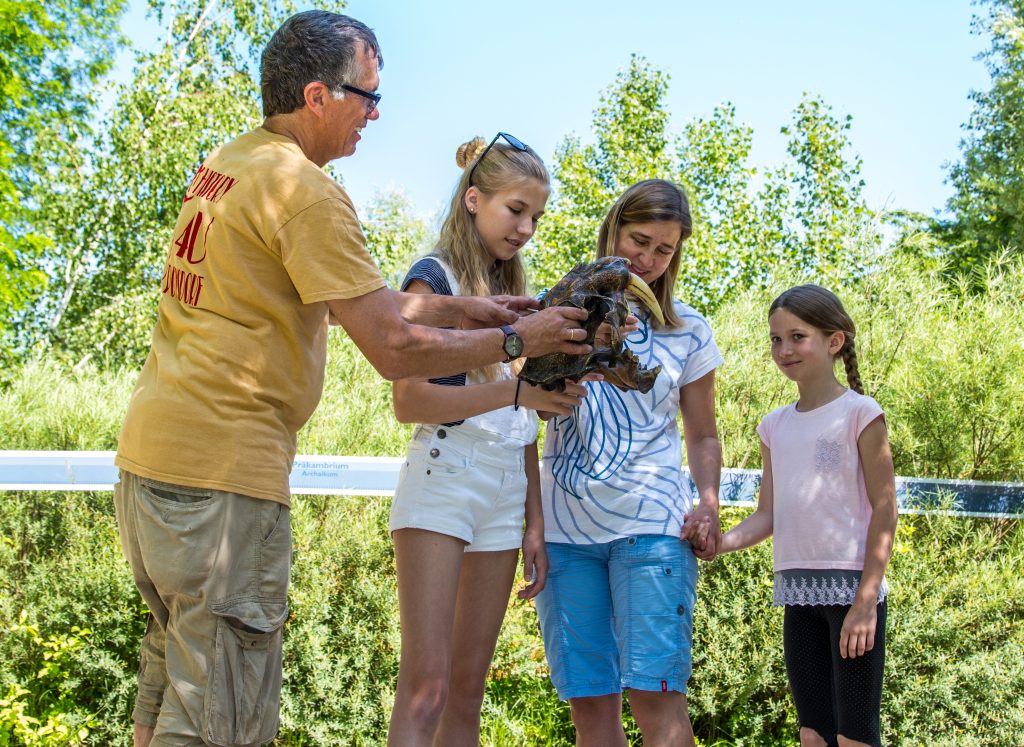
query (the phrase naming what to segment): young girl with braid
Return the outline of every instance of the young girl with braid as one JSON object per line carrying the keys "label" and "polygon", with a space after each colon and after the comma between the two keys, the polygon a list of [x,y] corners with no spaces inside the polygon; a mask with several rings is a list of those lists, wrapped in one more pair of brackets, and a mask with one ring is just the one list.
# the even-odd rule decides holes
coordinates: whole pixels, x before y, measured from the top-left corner
{"label": "young girl with braid", "polygon": [[[396,381],[393,387],[395,413],[401,422],[418,422],[396,492],[390,523],[395,548],[401,627],[400,669],[388,740],[388,745],[477,745],[486,677],[513,584],[520,546],[528,585],[518,593],[520,598],[532,598],[544,587],[547,571],[539,479],[536,410],[567,416],[587,390],[570,382],[564,392],[549,392],[516,379],[507,363],[442,379]],[[434,252],[414,264],[403,283],[402,291],[455,295],[523,295],[526,288],[525,266],[518,251],[531,239],[549,196],[549,176],[537,153],[510,135],[500,132],[487,147],[479,137],[460,147],[455,160],[464,171],[453,196]],[[505,350],[510,359],[519,357],[511,327],[506,330]]]}
{"label": "young girl with braid", "polygon": [[[897,519],[894,472],[883,412],[875,400],[863,394],[854,345],[855,327],[836,295],[818,285],[802,285],[783,292],[771,305],[768,316],[772,359],[781,371],[798,385],[799,400],[767,414],[758,427],[764,469],[757,510],[723,536],[717,551],[728,552],[750,547],[774,534],[774,604],[784,606],[783,632],[785,663],[798,715],[801,747],[880,745],[880,710],[884,662],[887,586],[883,575],[890,556]],[[841,385],[833,373],[836,358],[844,361],[849,389]]]}

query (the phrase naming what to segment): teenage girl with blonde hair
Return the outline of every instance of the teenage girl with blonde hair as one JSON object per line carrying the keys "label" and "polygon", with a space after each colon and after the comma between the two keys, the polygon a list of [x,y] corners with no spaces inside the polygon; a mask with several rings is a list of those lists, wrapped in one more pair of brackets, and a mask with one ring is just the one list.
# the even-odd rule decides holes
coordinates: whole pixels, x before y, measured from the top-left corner
{"label": "teenage girl with blonde hair", "polygon": [[[393,388],[395,414],[401,422],[418,422],[396,492],[390,523],[395,548],[402,640],[399,676],[388,739],[389,745],[477,745],[486,677],[514,581],[520,546],[527,586],[517,594],[523,599],[533,598],[544,586],[547,574],[536,440],[538,410],[567,416],[587,390],[570,382],[564,393],[550,392],[516,380],[507,364],[520,353],[516,336],[506,327],[506,363],[444,379],[396,381]],[[537,153],[510,135],[501,132],[488,146],[479,137],[459,147],[456,162],[464,171],[451,200],[434,252],[413,265],[401,288],[410,292],[458,295],[524,295],[527,277],[520,250],[531,239],[549,196],[549,175]]]}
{"label": "teenage girl with blonde hair", "polygon": [[[890,557],[897,520],[894,471],[883,411],[873,398],[865,396],[858,369],[853,322],[834,293],[816,285],[802,285],[783,292],[771,305],[768,316],[772,359],[782,372],[797,385],[799,400],[769,413],[759,424],[763,472],[757,509],[720,539],[719,552],[729,552],[753,546],[774,534],[774,605],[784,605],[783,637],[785,661],[799,721],[801,747],[881,745],[880,719],[887,608],[884,572]],[[836,380],[834,363],[843,360],[848,388]],[[710,559],[712,550],[698,554]]]}

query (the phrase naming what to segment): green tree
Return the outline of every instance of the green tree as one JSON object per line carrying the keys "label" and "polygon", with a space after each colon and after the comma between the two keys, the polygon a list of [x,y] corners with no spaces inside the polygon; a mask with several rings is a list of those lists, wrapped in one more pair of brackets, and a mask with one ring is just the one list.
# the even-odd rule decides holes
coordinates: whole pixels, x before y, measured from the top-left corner
{"label": "green tree", "polygon": [[47,278],[34,262],[49,246],[48,236],[36,230],[35,219],[43,204],[41,191],[51,177],[46,145],[56,139],[89,139],[92,135],[89,123],[96,104],[96,85],[108,71],[122,39],[116,26],[126,0],[59,0],[43,3],[32,0],[0,0],[0,309],[0,352],[9,346],[4,340],[17,314],[28,305]]}
{"label": "green tree", "polygon": [[102,140],[54,139],[50,142],[51,181],[35,222],[50,244],[36,268],[48,276],[46,291],[35,296],[31,313],[25,316],[17,343],[23,352],[40,346],[78,366],[90,360],[108,364],[140,364],[148,348],[158,294],[158,283],[183,189],[200,163],[215,147],[259,123],[258,54],[272,33],[295,8],[291,0],[181,0],[153,3],[152,10],[164,36],[152,51],[137,51],[132,82],[115,88],[115,102],[102,122]]}
{"label": "green tree", "polygon": [[559,188],[539,231],[536,246],[528,255],[536,286],[550,286],[575,263],[592,257],[600,221],[619,194],[638,180],[657,177],[672,179],[687,187],[694,217],[694,235],[686,245],[677,282],[678,295],[710,312],[741,287],[766,286],[779,263],[817,277],[842,279],[860,274],[860,267],[877,252],[882,242],[875,217],[863,203],[859,158],[849,156],[851,118],[837,119],[830,106],[818,98],[806,95],[794,112],[792,123],[781,131],[789,137],[787,162],[762,174],[748,163],[753,133],[750,127],[738,121],[734,107],[729,102],[716,107],[709,117],[691,120],[678,134],[671,132],[664,102],[668,89],[669,76],[651,67],[642,57],[634,56],[600,100],[594,119],[595,145],[584,145],[578,137],[569,137],[559,146],[553,170]]}
{"label": "green tree", "polygon": [[1006,249],[1019,254],[1024,248],[1024,3],[1020,0],[984,0],[987,12],[974,18],[973,33],[991,36],[991,47],[980,55],[991,77],[992,86],[988,91],[972,91],[973,110],[965,126],[966,134],[961,143],[961,159],[950,166],[949,177],[955,192],[946,205],[953,217],[935,222],[935,228],[948,246],[946,252],[955,272],[980,266],[986,258],[999,255]]}
{"label": "green tree", "polygon": [[427,253],[431,248],[432,235],[426,222],[414,214],[407,198],[402,192],[394,191],[386,193],[376,194],[362,219],[368,250],[374,258],[391,287],[397,288],[415,256]]}
{"label": "green tree", "polygon": [[594,130],[597,143],[585,146],[577,136],[567,137],[557,150],[553,172],[558,188],[539,229],[535,247],[527,256],[534,283],[539,287],[551,286],[576,263],[591,258],[599,226],[607,210],[621,191],[638,180],[655,177],[671,178],[679,171],[672,138],[668,130],[668,114],[663,103],[668,87],[669,76],[652,68],[644,58],[634,55],[627,68],[618,75],[615,82],[602,96],[594,115]]}

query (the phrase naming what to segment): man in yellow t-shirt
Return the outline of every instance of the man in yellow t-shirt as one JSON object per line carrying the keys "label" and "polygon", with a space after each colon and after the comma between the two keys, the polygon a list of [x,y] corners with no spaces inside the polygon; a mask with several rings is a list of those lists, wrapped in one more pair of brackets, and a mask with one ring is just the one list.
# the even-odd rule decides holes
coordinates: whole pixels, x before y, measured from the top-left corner
{"label": "man in yellow t-shirt", "polygon": [[352,155],[367,123],[378,118],[380,51],[373,31],[352,18],[313,10],[288,19],[270,40],[260,63],[265,124],[212,152],[187,185],[161,280],[159,314],[151,349],[133,394],[115,458],[122,475],[114,496],[122,545],[152,618],[141,645],[138,697],[133,715],[136,745],[257,745],[271,741],[278,729],[282,627],[285,620],[291,545],[288,479],[296,449],[296,435],[316,407],[322,391],[329,320],[341,325],[378,371],[387,378],[443,376],[488,365],[512,356],[590,350],[571,341],[586,312],[559,307],[520,317],[528,299],[410,296],[389,290],[368,252],[351,199],[321,168],[332,159]]}

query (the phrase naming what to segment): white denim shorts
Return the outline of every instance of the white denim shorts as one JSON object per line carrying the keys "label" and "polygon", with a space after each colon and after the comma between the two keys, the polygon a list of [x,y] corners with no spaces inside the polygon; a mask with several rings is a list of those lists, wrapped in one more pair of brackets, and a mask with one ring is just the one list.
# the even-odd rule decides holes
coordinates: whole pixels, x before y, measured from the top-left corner
{"label": "white denim shorts", "polygon": [[500,551],[520,548],[522,540],[527,482],[523,449],[498,446],[482,437],[487,432],[476,429],[430,425],[417,427],[400,475],[390,516],[390,531],[408,528],[429,530],[461,539],[467,543],[466,551]]}

